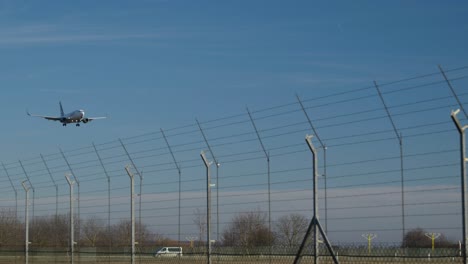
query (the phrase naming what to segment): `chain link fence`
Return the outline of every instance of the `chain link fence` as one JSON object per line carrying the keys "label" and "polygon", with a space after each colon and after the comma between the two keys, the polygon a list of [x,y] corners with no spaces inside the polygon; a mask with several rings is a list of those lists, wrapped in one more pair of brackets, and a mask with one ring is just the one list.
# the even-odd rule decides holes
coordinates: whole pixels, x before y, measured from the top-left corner
{"label": "chain link fence", "polygon": [[[460,248],[437,248],[433,250],[429,248],[404,248],[388,245],[374,245],[371,250],[366,245],[347,245],[334,247],[340,263],[463,263]],[[273,246],[271,256],[269,247],[257,248],[242,248],[215,246],[211,256],[211,263],[293,263],[298,247],[285,247]],[[207,263],[206,247],[182,247],[182,255],[162,255],[156,256],[158,247],[138,249],[134,263]],[[78,248],[75,254],[74,263],[129,263],[131,259],[131,252],[129,247],[116,248],[107,253],[106,248]],[[70,257],[66,248],[41,248],[30,252],[30,263],[70,263]],[[24,254],[24,251],[1,250],[0,255],[0,263],[20,263],[24,262],[24,257],[19,255]],[[301,263],[313,263],[313,255],[311,246],[301,258]],[[320,263],[333,263],[325,248],[321,246]]]}

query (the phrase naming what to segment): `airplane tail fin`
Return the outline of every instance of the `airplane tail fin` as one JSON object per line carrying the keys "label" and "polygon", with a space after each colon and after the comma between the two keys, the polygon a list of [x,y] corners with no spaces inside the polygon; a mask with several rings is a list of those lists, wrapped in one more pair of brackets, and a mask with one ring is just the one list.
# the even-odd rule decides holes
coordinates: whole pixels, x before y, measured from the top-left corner
{"label": "airplane tail fin", "polygon": [[60,108],[60,113],[62,117],[64,116],[64,112],[63,109],[62,104],[63,103],[59,102]]}

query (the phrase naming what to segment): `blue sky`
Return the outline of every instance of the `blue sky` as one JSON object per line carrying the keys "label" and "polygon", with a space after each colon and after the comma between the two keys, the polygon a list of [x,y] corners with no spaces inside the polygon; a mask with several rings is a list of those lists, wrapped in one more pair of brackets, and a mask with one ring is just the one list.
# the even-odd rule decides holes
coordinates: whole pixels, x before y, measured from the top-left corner
{"label": "blue sky", "polygon": [[[306,99],[372,85],[373,80],[383,83],[421,74],[436,72],[438,63],[447,68],[467,66],[468,22],[467,1],[270,1],[149,1],[35,1],[0,1],[0,80],[2,84],[0,110],[3,114],[3,128],[0,133],[1,143],[0,161],[9,162],[58,151],[58,147],[68,150],[103,142],[195,123],[195,117],[202,121],[243,113],[247,105],[253,111],[295,101],[295,93]],[[58,101],[63,103],[65,112],[83,108],[89,116],[109,115],[108,120],[96,121],[77,128],[26,116],[26,109],[33,113],[51,115],[59,113]],[[355,111],[370,106],[382,107],[375,99],[370,102],[314,112],[314,118]],[[390,105],[403,104],[416,95],[410,93],[405,97],[388,95]],[[353,149],[337,154],[335,161],[353,157]],[[323,129],[322,138],[343,135],[331,129]],[[371,125],[349,127],[349,132],[370,130]],[[396,121],[399,127],[409,126],[414,121],[409,118]],[[273,127],[275,120],[258,121],[260,127]],[[363,146],[362,150],[372,157],[373,147]],[[467,86],[456,85],[457,91],[462,92]],[[443,119],[449,113],[441,112],[436,116]],[[416,149],[426,143],[412,142]],[[390,124],[385,120],[382,127],[388,129]],[[272,140],[267,145],[281,144]],[[396,145],[389,148],[396,152]],[[224,149],[227,154],[234,150]],[[208,135],[214,139],[217,134]]]}

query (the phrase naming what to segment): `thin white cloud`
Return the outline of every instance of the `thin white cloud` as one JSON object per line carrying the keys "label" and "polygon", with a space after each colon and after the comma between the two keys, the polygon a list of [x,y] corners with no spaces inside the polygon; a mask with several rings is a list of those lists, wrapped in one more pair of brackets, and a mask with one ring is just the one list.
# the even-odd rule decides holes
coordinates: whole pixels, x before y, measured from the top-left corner
{"label": "thin white cloud", "polygon": [[62,26],[47,24],[41,25],[30,25],[4,28],[0,28],[0,45],[36,44],[74,43],[89,42],[96,42],[111,41],[131,39],[149,39],[159,37],[159,34],[151,33],[140,33],[116,32],[104,29],[100,29],[93,27],[84,27]]}

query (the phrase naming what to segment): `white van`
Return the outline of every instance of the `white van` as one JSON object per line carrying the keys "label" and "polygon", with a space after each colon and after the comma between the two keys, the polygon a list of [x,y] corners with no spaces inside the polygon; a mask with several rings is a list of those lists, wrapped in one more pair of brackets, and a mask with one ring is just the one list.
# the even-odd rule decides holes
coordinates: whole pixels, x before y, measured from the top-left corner
{"label": "white van", "polygon": [[154,257],[173,257],[182,256],[182,247],[164,247],[160,249],[154,254]]}

